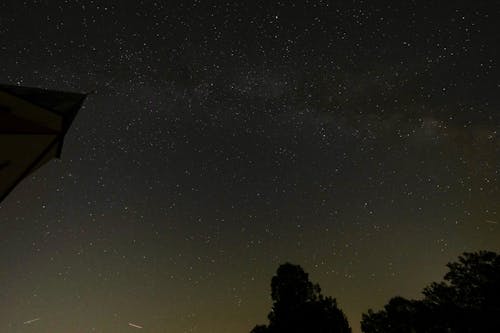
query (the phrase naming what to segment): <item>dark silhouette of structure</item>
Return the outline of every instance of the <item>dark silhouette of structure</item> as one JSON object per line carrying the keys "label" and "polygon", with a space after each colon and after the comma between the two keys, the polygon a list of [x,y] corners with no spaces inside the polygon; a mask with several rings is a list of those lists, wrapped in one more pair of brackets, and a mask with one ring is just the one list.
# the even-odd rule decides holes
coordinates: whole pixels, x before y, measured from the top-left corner
{"label": "dark silhouette of structure", "polygon": [[64,137],[87,95],[83,94],[7,85],[0,85],[0,202],[12,191],[19,182],[51,159],[60,157],[62,149]]}
{"label": "dark silhouette of structure", "polygon": [[271,294],[273,302],[272,309],[268,316],[269,321],[269,325],[258,325],[250,333],[302,333],[306,332],[315,333],[350,333],[351,329],[344,314],[337,306],[336,300],[330,297],[326,297],[321,294],[320,286],[309,281],[308,275],[300,266],[287,263],[282,265],[278,268],[276,276],[273,277],[271,283]]}
{"label": "dark silhouette of structure", "polygon": [[444,281],[438,283],[434,282],[423,290],[424,299],[420,300],[408,300],[401,297],[392,298],[384,307],[384,309],[378,312],[369,311],[362,315],[361,327],[363,332],[368,333],[442,333],[500,332],[500,256],[494,252],[482,251],[475,253],[465,253],[455,262],[447,264],[449,271],[444,277]]}

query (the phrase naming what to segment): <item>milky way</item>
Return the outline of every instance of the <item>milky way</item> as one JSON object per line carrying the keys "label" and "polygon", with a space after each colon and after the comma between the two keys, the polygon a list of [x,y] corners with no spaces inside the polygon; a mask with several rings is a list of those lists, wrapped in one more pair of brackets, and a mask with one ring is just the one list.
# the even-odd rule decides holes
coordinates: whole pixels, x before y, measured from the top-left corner
{"label": "milky way", "polygon": [[[269,282],[279,264],[287,261],[302,265],[326,295],[334,296],[347,314],[354,332],[358,332],[361,313],[369,308],[380,308],[391,296],[418,297],[423,286],[442,277],[446,264],[464,251],[489,250],[500,251],[500,153],[498,5],[493,1],[463,3],[458,1],[437,4],[329,1],[282,2],[274,1],[194,2],[128,1],[1,1],[0,5],[0,76],[3,83],[91,93],[66,137],[62,160],[49,163],[20,185],[0,206],[0,332],[126,332],[139,322],[143,332],[249,332],[254,325],[265,322],[271,303]],[[44,318],[25,326],[27,318]]]}

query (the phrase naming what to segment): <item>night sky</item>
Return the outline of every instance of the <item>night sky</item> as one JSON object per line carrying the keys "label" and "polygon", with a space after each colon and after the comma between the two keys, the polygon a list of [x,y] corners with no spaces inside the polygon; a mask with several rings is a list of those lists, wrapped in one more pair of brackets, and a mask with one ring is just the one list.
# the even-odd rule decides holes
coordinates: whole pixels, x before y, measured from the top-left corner
{"label": "night sky", "polygon": [[271,305],[270,281],[279,264],[289,261],[302,266],[327,294],[336,297],[357,333],[362,311],[381,308],[391,296],[418,297],[424,285],[441,279],[448,263],[464,251],[500,250],[500,60],[499,5],[494,1],[90,1],[33,1],[1,0],[0,5],[0,83],[82,92],[96,91],[88,97],[66,137],[62,160],[52,161],[20,184],[0,206],[0,332],[152,332],[247,333],[257,324],[264,324]]}

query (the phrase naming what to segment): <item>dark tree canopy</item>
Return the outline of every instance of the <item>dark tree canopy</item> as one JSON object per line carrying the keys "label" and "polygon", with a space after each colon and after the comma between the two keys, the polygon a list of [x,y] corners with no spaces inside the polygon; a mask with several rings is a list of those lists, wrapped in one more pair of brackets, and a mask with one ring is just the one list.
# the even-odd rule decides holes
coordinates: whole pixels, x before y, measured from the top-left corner
{"label": "dark tree canopy", "polygon": [[268,316],[269,322],[268,326],[260,325],[255,327],[250,333],[293,333],[297,332],[324,333],[350,333],[351,331],[347,319],[343,313],[338,307],[334,298],[322,296],[320,286],[309,281],[308,275],[300,266],[287,263],[282,265],[278,268],[276,276],[273,277],[271,283],[271,295],[273,302],[272,309]]}
{"label": "dark tree canopy", "polygon": [[465,253],[459,257],[458,262],[448,263],[449,272],[444,276],[444,282],[433,283],[423,290],[424,299],[420,300],[407,300],[401,297],[396,297],[390,300],[383,310],[376,312],[369,310],[367,314],[363,314],[361,324],[363,332],[368,333],[386,332],[391,333],[422,332],[445,333],[500,332],[500,256],[493,252],[482,251],[475,253]]}

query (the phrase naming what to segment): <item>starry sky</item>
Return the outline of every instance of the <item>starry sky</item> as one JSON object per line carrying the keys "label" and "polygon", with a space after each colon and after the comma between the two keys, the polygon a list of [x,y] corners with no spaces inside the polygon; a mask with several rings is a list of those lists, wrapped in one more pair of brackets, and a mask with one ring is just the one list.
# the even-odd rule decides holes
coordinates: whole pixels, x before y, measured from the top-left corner
{"label": "starry sky", "polygon": [[334,296],[347,315],[354,332],[359,333],[360,314],[370,308],[379,309],[391,296],[418,297],[424,285],[442,278],[446,264],[464,251],[488,250],[500,251],[500,87],[498,22],[500,11],[495,1],[129,1],[94,1],[4,0],[0,2],[0,79],[2,83],[92,93],[67,133],[62,160],[52,161],[23,182],[0,206],[0,332],[155,332],[246,333],[257,324],[264,324],[271,305],[270,280],[281,262],[299,263],[322,288],[324,294]]}

